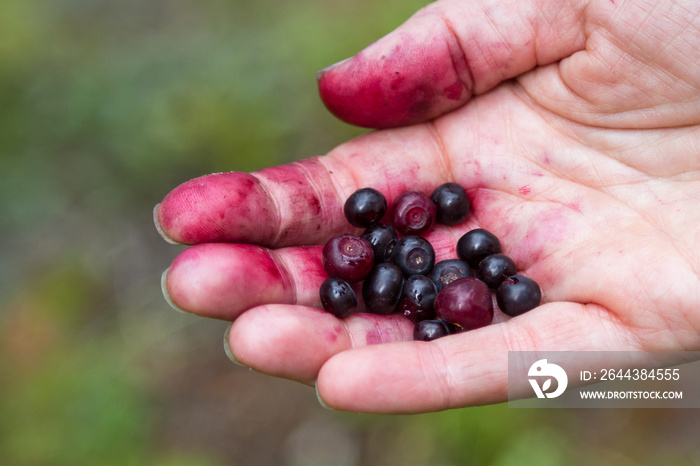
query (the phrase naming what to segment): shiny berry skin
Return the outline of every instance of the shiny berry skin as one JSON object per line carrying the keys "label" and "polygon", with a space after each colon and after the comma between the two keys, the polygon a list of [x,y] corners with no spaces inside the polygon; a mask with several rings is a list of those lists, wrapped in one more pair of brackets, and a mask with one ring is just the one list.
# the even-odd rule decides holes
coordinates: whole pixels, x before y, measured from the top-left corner
{"label": "shiny berry skin", "polygon": [[362,293],[363,299],[369,311],[376,314],[390,314],[396,311],[401,294],[404,280],[402,272],[396,265],[389,263],[380,263],[373,267],[369,274],[365,279],[362,285]]}
{"label": "shiny berry skin", "polygon": [[393,224],[397,231],[403,235],[420,235],[428,231],[434,223],[436,215],[436,207],[433,201],[426,195],[418,191],[410,190],[403,193],[395,199],[393,206],[394,211],[393,218]]}
{"label": "shiny berry skin", "polygon": [[375,223],[367,228],[363,233],[361,237],[367,240],[372,244],[374,255],[374,260],[375,264],[390,261],[394,246],[395,246],[398,241],[398,234],[393,226],[381,223]]}
{"label": "shiny berry skin", "polygon": [[491,293],[487,285],[478,279],[471,277],[466,277],[454,281],[446,286],[439,292],[435,301],[435,310],[437,315],[447,321],[455,324],[466,330],[470,330],[486,326],[492,322],[494,313]]}
{"label": "shiny berry skin", "polygon": [[457,259],[447,259],[439,262],[435,265],[430,274],[430,278],[436,285],[438,291],[451,282],[460,278],[473,277],[474,275],[467,262]]}
{"label": "shiny berry skin", "polygon": [[385,196],[380,192],[370,187],[357,190],[347,199],[344,205],[344,214],[349,223],[354,226],[365,228],[375,223],[380,221],[387,211],[387,202]]}
{"label": "shiny berry skin", "polygon": [[503,254],[493,254],[483,259],[479,264],[476,275],[479,279],[483,281],[493,290],[497,289],[500,284],[508,277],[516,274],[517,272],[516,266],[512,259]]}
{"label": "shiny berry skin", "polygon": [[435,253],[431,244],[424,238],[417,236],[406,236],[398,241],[394,248],[392,255],[392,262],[399,267],[406,277],[413,275],[427,275],[433,268],[435,264]]}
{"label": "shiny berry skin", "polygon": [[351,283],[364,279],[370,271],[373,265],[374,257],[372,245],[369,241],[351,234],[343,234],[330,239],[325,245],[322,252],[322,260],[323,266],[329,276],[334,276]]}
{"label": "shiny berry skin", "polygon": [[511,316],[516,316],[524,313],[538,306],[541,301],[541,290],[537,282],[523,275],[513,275],[504,280],[498,288],[496,294],[498,306],[504,314]]}
{"label": "shiny berry skin", "polygon": [[357,306],[357,299],[354,291],[346,281],[336,277],[329,277],[323,283],[320,288],[320,296],[322,305],[325,310],[339,318],[345,318],[352,314]]}
{"label": "shiny berry skin", "polygon": [[432,319],[430,320],[424,320],[415,324],[413,337],[416,341],[430,341],[449,335],[453,333],[452,329],[453,327],[449,323],[439,320]]}
{"label": "shiny berry skin", "polygon": [[446,183],[437,187],[432,193],[431,198],[435,204],[437,209],[436,218],[437,222],[449,226],[457,225],[465,220],[470,212],[471,204],[464,189],[459,185],[455,183]]}
{"label": "shiny berry skin", "polygon": [[423,320],[435,318],[434,303],[437,293],[437,289],[432,280],[425,276],[421,275],[412,275],[404,281],[403,288],[398,306],[399,311],[413,322],[416,323]]}
{"label": "shiny berry skin", "polygon": [[456,249],[457,254],[460,259],[465,261],[469,264],[471,268],[476,269],[481,261],[486,257],[493,254],[498,254],[502,252],[502,247],[500,242],[496,236],[487,230],[481,229],[474,229],[464,234],[458,241]]}

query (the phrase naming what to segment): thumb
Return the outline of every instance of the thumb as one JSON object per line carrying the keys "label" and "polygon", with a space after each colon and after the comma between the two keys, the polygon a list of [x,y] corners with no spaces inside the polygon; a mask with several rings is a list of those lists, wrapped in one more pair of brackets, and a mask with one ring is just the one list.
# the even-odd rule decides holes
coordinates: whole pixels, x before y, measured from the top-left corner
{"label": "thumb", "polygon": [[501,82],[525,72],[537,66],[555,62],[585,47],[582,20],[583,2],[552,0],[441,0],[425,7],[394,31],[353,57],[320,71],[318,75],[320,96],[329,110],[340,119],[358,126],[378,128],[406,125],[434,118],[463,105],[474,95],[484,93]]}

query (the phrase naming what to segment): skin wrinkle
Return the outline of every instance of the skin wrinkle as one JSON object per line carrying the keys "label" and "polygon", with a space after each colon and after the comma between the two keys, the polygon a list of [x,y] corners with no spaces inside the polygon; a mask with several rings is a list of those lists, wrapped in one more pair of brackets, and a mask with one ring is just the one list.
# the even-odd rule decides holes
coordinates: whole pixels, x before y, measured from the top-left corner
{"label": "skin wrinkle", "polygon": [[[462,75],[458,72],[458,68],[455,62],[454,55],[451,53],[452,64],[456,74],[466,90],[469,94],[473,94],[474,86],[474,79],[470,64],[465,52],[464,47],[462,47],[459,39],[459,35],[456,31],[450,19],[444,14],[439,14],[440,19],[446,28],[461,54],[461,59],[467,74],[467,79],[466,82]],[[448,50],[452,51],[453,47],[452,48],[448,42]]]}
{"label": "skin wrinkle", "polygon": [[413,332],[412,334],[413,329],[408,330],[407,331],[405,327],[399,327],[399,333],[400,341],[412,341],[413,339]]}
{"label": "skin wrinkle", "polygon": [[349,343],[349,349],[353,349],[358,347],[354,334],[351,330],[346,319],[341,319],[341,321],[347,334],[348,339]]}
{"label": "skin wrinkle", "polygon": [[[620,348],[635,350],[642,350],[650,346],[644,344],[636,333],[629,330],[624,327],[624,323],[615,312],[611,311],[601,304],[592,302],[580,304],[583,308],[582,316],[591,322],[587,327],[605,330],[607,337],[603,340],[610,343],[615,342],[619,344],[615,345],[606,345],[613,350]],[[600,322],[606,322],[611,325],[600,325]],[[633,342],[636,342],[636,346]]]}
{"label": "skin wrinkle", "polygon": [[[696,22],[700,23],[696,20],[700,17],[700,10],[690,11],[686,9],[685,12],[686,14],[681,17],[688,17],[692,15],[691,19],[687,22],[686,27],[692,27],[695,33],[693,36],[696,37],[700,36],[700,26],[695,26]],[[685,40],[687,44],[690,44],[690,41],[686,40],[685,37],[681,36],[681,40]],[[693,60],[690,56],[688,62],[692,64]],[[690,83],[688,84],[693,88],[696,86]],[[684,6],[678,5],[682,8]]]}
{"label": "skin wrinkle", "polygon": [[[339,319],[339,321],[342,326],[343,332],[345,336],[345,340],[347,341],[346,350],[353,349],[357,347],[353,332],[350,329],[347,319]],[[317,374],[318,377],[318,371]]]}
{"label": "skin wrinkle", "polygon": [[[666,329],[661,329],[658,325],[654,325],[645,327],[636,324],[634,328],[638,330],[640,334],[644,334],[649,340],[654,341],[658,346],[660,343],[660,338],[654,338],[655,335],[661,335],[665,341],[669,337],[671,337],[672,343],[669,347],[685,347],[683,340],[681,340],[678,330],[683,328],[688,322],[692,323],[692,319],[689,318],[691,313],[683,314],[683,320],[678,322],[682,325],[675,324],[673,319],[657,307],[657,310],[652,311],[652,317],[660,317]],[[697,337],[698,332],[696,327],[693,337]]]}
{"label": "skin wrinkle", "polygon": [[[671,74],[659,68],[655,63],[657,57],[664,55],[677,57],[677,51],[666,52],[669,47],[674,47],[675,43],[671,41],[664,43],[657,37],[652,37],[652,33],[656,31],[662,36],[666,35],[670,32],[660,26],[652,23],[652,27],[642,26],[646,29],[642,32],[656,43],[661,42],[661,47],[655,47],[650,54],[644,53],[647,60],[652,62],[651,67],[666,74]],[[668,14],[662,16],[679,27],[678,30],[672,34],[677,37],[682,35],[685,29],[691,24],[688,22],[681,23],[675,20],[674,15]],[[652,15],[658,15],[654,12],[660,7],[661,2],[657,2],[647,16],[645,22],[649,21]],[[634,34],[642,33],[641,27]],[[639,50],[641,53],[645,50]]]}
{"label": "skin wrinkle", "polygon": [[425,125],[427,131],[431,138],[431,140],[434,144],[436,157],[441,169],[441,179],[452,181],[450,174],[454,173],[452,166],[452,158],[447,152],[445,144],[444,144],[442,135],[437,125],[433,119],[425,123]]}
{"label": "skin wrinkle", "polygon": [[[559,249],[544,253],[540,250],[532,261],[535,264],[546,260],[553,256],[562,252],[573,251],[580,248],[585,242],[594,241],[589,239],[582,242],[576,243],[566,249]],[[483,188],[498,192],[503,194],[519,198],[520,196],[516,194],[503,190],[492,188]],[[534,201],[531,198],[530,202],[539,202],[546,204],[555,203],[564,206],[563,202],[548,200]],[[513,243],[518,244],[523,241],[523,237]],[[530,268],[528,266],[522,270],[525,272]]]}
{"label": "skin wrinkle", "polygon": [[[587,9],[592,2],[589,0],[571,0],[566,2],[556,3],[560,7],[558,13],[565,10],[565,16],[563,20],[553,19],[549,19],[540,6],[551,6],[551,2],[534,3],[541,16],[551,27],[551,31],[557,31],[561,28],[560,23],[566,24],[570,22],[565,20],[572,14],[573,18],[570,23],[572,29],[577,31],[575,38],[565,41],[556,41],[542,39],[545,45],[540,47],[540,30],[536,29],[533,37],[535,45],[534,51],[538,66],[549,65],[566,59],[579,52],[586,51],[589,34],[587,30],[588,16]],[[560,51],[556,60],[544,60],[540,58],[538,50],[551,50],[552,42],[559,46],[563,47],[565,43],[578,45],[571,47],[571,51],[567,54]]]}
{"label": "skin wrinkle", "polygon": [[[552,15],[550,20],[550,15],[544,14],[543,7],[552,7],[552,2],[534,2],[534,6],[538,13],[539,21],[534,22],[535,27],[532,36],[532,42],[535,44],[534,51],[537,66],[550,62],[546,62],[540,58],[538,51],[541,50],[546,50],[546,47],[539,47],[540,29],[541,21],[544,21],[547,25],[549,30],[558,30],[554,22],[558,22],[557,18],[560,15]],[[575,9],[565,1],[566,5],[555,3],[559,8],[558,12],[563,11],[565,7]],[[558,53],[559,56],[564,57],[564,54]],[[561,43],[556,44],[561,46]]]}
{"label": "skin wrinkle", "polygon": [[386,334],[383,330],[381,325],[378,326],[375,326],[376,331],[377,330],[379,337],[379,344],[389,342],[392,340],[386,339]]}
{"label": "skin wrinkle", "polygon": [[[641,34],[646,35],[647,33],[648,23],[654,13],[662,3],[660,2],[649,2],[651,5],[651,10],[644,11],[644,17],[641,22],[642,23],[635,22],[634,27],[634,31],[630,37],[625,39],[626,47],[630,47],[630,45],[635,48],[637,52],[645,52],[636,45],[639,43],[636,38]],[[609,32],[607,25],[602,27],[604,31]],[[644,9],[643,5],[639,1],[639,8]],[[619,43],[615,45],[619,48]],[[612,38],[616,38],[614,35]]]}
{"label": "skin wrinkle", "polygon": [[515,324],[509,325],[509,321],[494,325],[500,332],[502,339],[505,343],[506,350],[509,352],[526,351],[535,348],[539,348],[538,344],[539,340],[532,331],[530,326],[520,325],[515,327],[517,331],[512,331]]}
{"label": "skin wrinkle", "polygon": [[[695,129],[688,126],[671,130],[647,130],[643,133],[649,137],[631,146],[627,141],[619,142],[626,133],[634,135],[640,131],[629,129],[624,129],[603,131],[599,130],[589,131],[588,146],[594,149],[608,152],[611,157],[646,176],[651,176],[661,180],[668,179],[673,181],[674,177],[682,176],[687,177],[694,172],[700,172],[700,168],[694,168],[685,164],[672,170],[673,164],[671,152],[675,152],[675,144],[680,140],[684,141],[692,140],[693,134],[687,131]],[[668,150],[664,150],[663,162],[660,158],[655,165],[643,168],[638,168],[626,160],[635,161],[640,160],[637,155],[644,152],[650,145],[659,148],[668,146]],[[700,167],[700,159],[696,160],[687,160],[688,163],[695,163]],[[606,133],[613,133],[612,137],[605,138]],[[692,148],[686,151],[693,154]],[[598,139],[598,134],[602,134],[602,138]],[[697,176],[692,181],[700,180]],[[608,183],[607,187],[616,185]],[[619,186],[625,186],[621,182]],[[660,173],[660,169],[665,170]]]}
{"label": "skin wrinkle", "polygon": [[[352,181],[351,187],[351,191],[347,193],[341,193],[341,190],[334,177],[330,177],[336,194],[339,200],[341,207],[345,203],[340,199],[346,199],[356,190],[365,185],[359,181],[351,165],[353,159],[345,157],[335,157],[333,151],[327,156],[335,164],[339,164],[341,168],[333,172],[338,173],[349,174]],[[328,166],[323,159],[322,163],[324,166]]]}
{"label": "skin wrinkle", "polygon": [[[551,173],[559,178],[564,178],[573,183],[577,184],[575,179],[562,172],[555,172],[550,165],[550,167],[546,167],[535,160],[531,159],[529,160],[544,171]],[[629,207],[631,207],[627,202],[623,201],[604,187],[610,186],[606,183],[602,182],[602,179],[599,175],[599,187],[589,186],[589,188],[594,189],[600,193],[610,195],[621,201]],[[634,170],[637,174],[647,178],[650,176],[636,167],[621,159],[616,157],[614,160],[624,167]],[[553,123],[553,119],[546,118],[541,112],[537,111],[538,114],[552,127],[558,129],[562,128],[565,125],[555,124]],[[575,139],[583,145],[587,147],[590,146],[580,137],[575,137]],[[575,134],[573,131],[563,133],[566,137]],[[523,87],[518,85],[521,90],[528,96],[530,96]],[[532,108],[527,100],[521,99],[528,107]],[[594,164],[592,169],[596,170],[596,165]],[[630,182],[630,184],[639,183],[641,182]],[[560,118],[563,118],[559,115],[552,113]],[[516,92],[515,96],[519,96]],[[603,154],[597,154],[601,156]]]}
{"label": "skin wrinkle", "polygon": [[267,197],[267,198],[271,200],[275,210],[275,214],[276,220],[274,226],[276,229],[272,245],[277,245],[283,230],[282,227],[282,209],[280,204],[276,197],[272,195],[272,193],[267,184],[269,180],[263,176],[259,176],[259,173],[254,172],[249,174],[257,179],[260,186]]}
{"label": "skin wrinkle", "polygon": [[[574,140],[578,142],[582,145],[587,145],[585,141],[579,135],[565,127],[565,125],[558,123],[557,120],[580,124],[582,124],[569,119],[547,107],[543,104],[537,101],[517,79],[510,83],[509,89],[513,95],[533,113],[540,117],[548,126],[548,128],[552,129],[565,138]],[[561,68],[557,66],[556,69],[559,76],[562,81]],[[550,171],[541,166],[539,167],[546,171]],[[588,124],[584,126],[590,127]],[[602,127],[600,129],[608,129]]]}
{"label": "skin wrinkle", "polygon": [[[314,196],[319,202],[319,217],[323,219],[324,212],[328,210],[326,199],[312,174],[305,164],[299,164],[301,170],[304,175],[304,179],[312,188]],[[312,160],[320,164],[324,169],[324,175],[329,178],[332,178],[326,165],[322,161],[322,157],[317,157]],[[342,207],[343,203],[338,196],[337,190],[335,191],[336,199]],[[334,186],[333,179],[330,184]]]}
{"label": "skin wrinkle", "polygon": [[[490,25],[492,30],[496,32],[503,44],[508,47],[509,55],[510,57],[514,56],[513,47],[508,39],[502,34],[504,34],[498,24],[498,21],[493,16],[491,12],[487,9],[483,10],[486,19]],[[489,53],[482,53],[490,63],[491,69],[499,71],[499,77],[498,82],[501,82],[509,78],[505,73],[505,71],[499,65],[494,58],[494,55]]]}
{"label": "skin wrinkle", "polygon": [[[453,366],[448,362],[450,361],[445,352],[440,341],[433,342],[422,342],[428,344],[431,351],[426,352],[422,351],[418,352],[418,358],[425,385],[435,390],[436,381],[438,385],[437,389],[441,394],[441,400],[440,405],[450,407],[454,406],[454,403],[452,394],[456,389],[457,384],[451,369]],[[429,361],[425,357],[429,355]]]}
{"label": "skin wrinkle", "polygon": [[285,254],[280,254],[275,250],[268,250],[268,254],[272,259],[277,268],[278,272],[283,279],[283,288],[291,291],[292,295],[291,300],[291,304],[298,304],[299,284],[294,276],[290,271],[291,270],[285,257]]}
{"label": "skin wrinkle", "polygon": [[[336,172],[332,170],[329,166],[328,162],[329,160],[335,163],[338,163],[338,161],[331,158],[327,157],[318,157],[317,159],[319,163],[327,172],[329,181],[332,188],[335,196],[339,203],[342,205],[345,203],[340,201],[342,199],[346,199],[350,196],[345,197],[341,196],[339,185],[338,187]],[[347,169],[339,171],[342,173],[348,173]],[[323,210],[325,203],[324,201],[321,208],[323,212]],[[355,181],[353,176],[353,182]]]}
{"label": "skin wrinkle", "polygon": [[[672,71],[664,69],[661,65],[654,62],[655,57],[661,55],[667,47],[674,47],[672,40],[664,44],[662,49],[654,48],[651,56],[645,48],[635,47],[636,54],[621,52],[632,44],[636,44],[635,38],[639,34],[643,34],[651,39],[654,43],[659,42],[656,38],[650,36],[651,31],[635,23],[635,31],[631,38],[625,37],[621,38],[610,33],[608,25],[615,24],[611,21],[596,25],[603,30],[595,30],[600,36],[601,43],[615,48],[619,55],[618,59],[615,64],[626,58],[637,63],[639,67],[648,70],[652,70],[657,77],[662,75],[668,78],[663,82],[673,82],[675,86],[679,81],[688,85],[691,90],[695,87],[683,78],[676,76]],[[610,115],[614,114],[625,115],[643,110],[651,110],[665,107],[668,103],[668,98],[661,94],[662,90],[654,88],[646,91],[651,92],[656,92],[658,96],[664,97],[665,102],[652,104],[623,112],[603,112]],[[602,54],[594,53],[589,56],[597,59],[605,69],[611,68],[609,63],[603,59]],[[662,4],[656,3],[652,5],[652,10],[644,13],[644,22],[650,21],[651,15]],[[689,22],[682,24],[673,20],[672,15],[665,15],[672,21],[680,27],[685,29],[693,24]],[[673,52],[667,55],[676,57],[677,53]],[[688,59],[688,66],[692,64],[694,60]],[[643,61],[636,57],[636,55],[644,57]],[[651,102],[656,100],[650,97],[655,94],[649,94]],[[606,103],[609,99],[599,99]],[[593,33],[590,39],[595,42]],[[660,30],[663,34],[668,31]]]}

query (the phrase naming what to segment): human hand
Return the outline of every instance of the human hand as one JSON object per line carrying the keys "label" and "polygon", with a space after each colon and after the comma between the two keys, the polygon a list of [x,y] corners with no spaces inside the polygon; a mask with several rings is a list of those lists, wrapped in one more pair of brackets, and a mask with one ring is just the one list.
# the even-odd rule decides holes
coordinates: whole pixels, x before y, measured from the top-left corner
{"label": "human hand", "polygon": [[[172,241],[194,245],[175,259],[164,281],[168,298],[176,306],[200,315],[234,321],[229,334],[230,350],[241,363],[268,374],[316,385],[321,399],[332,408],[368,412],[420,412],[505,401],[507,394],[507,351],[516,350],[700,350],[700,13],[694,1],[442,1],[423,9],[402,26],[355,57],[319,74],[321,97],[332,112],[354,124],[376,127],[403,126],[376,131],[336,147],[328,155],[255,172],[210,175],[187,182],[173,190],[154,211],[159,232]],[[401,315],[381,316],[362,313],[340,320],[321,310],[318,289],[326,275],[320,263],[321,245],[333,235],[352,230],[343,217],[342,203],[355,189],[370,186],[382,191],[390,203],[406,188],[427,192],[445,181],[454,181],[466,188],[474,209],[466,223],[453,227],[436,226],[427,236],[436,249],[437,260],[453,257],[456,241],[466,230],[479,227],[495,233],[520,270],[541,284],[544,304],[524,315],[429,343],[410,341],[413,325]]]}

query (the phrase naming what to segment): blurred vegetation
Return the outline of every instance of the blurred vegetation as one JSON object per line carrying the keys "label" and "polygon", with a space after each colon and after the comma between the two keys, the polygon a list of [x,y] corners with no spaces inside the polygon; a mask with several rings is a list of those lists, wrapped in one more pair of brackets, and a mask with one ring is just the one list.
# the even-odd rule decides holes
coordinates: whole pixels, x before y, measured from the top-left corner
{"label": "blurred vegetation", "polygon": [[220,346],[225,325],[171,312],[160,295],[160,274],[180,249],[161,242],[152,225],[151,209],[174,185],[205,173],[230,170],[248,171],[322,153],[363,131],[341,123],[327,113],[316,95],[315,71],[350,55],[402,23],[423,1],[297,0],[291,2],[219,0],[120,0],[2,0],[0,10],[0,393],[0,465],[202,465],[267,464],[429,465],[698,464],[697,422],[673,412],[566,412],[539,412],[495,406],[416,416],[364,416],[336,413],[320,409],[312,389],[272,379],[229,365]]}

